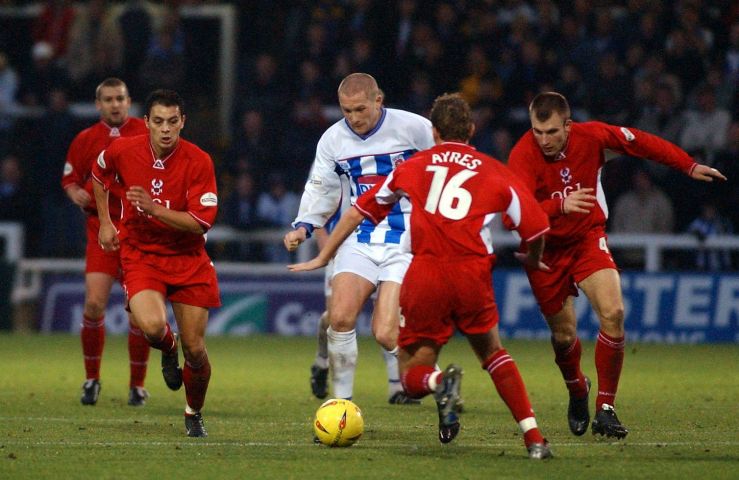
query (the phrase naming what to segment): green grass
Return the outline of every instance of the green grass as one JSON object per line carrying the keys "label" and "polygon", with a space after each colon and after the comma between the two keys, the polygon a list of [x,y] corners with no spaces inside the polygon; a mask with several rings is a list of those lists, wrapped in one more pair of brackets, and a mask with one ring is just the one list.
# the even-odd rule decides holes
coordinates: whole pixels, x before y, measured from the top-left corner
{"label": "green grass", "polygon": [[[124,337],[108,337],[103,360],[101,399],[96,407],[82,407],[78,398],[84,372],[78,338],[73,336],[0,336],[0,478],[114,478],[201,479],[234,478],[356,479],[363,478],[590,478],[737,478],[739,435],[739,350],[736,345],[692,346],[629,345],[618,400],[619,417],[632,431],[624,442],[598,441],[589,432],[581,438],[570,435],[566,423],[567,396],[547,342],[506,342],[525,380],[543,432],[551,442],[556,458],[546,462],[528,461],[516,424],[463,340],[457,337],[442,351],[441,366],[453,360],[465,367],[463,430],[453,443],[442,447],[436,438],[436,414],[432,399],[427,398],[420,407],[387,405],[384,366],[379,349],[370,339],[361,339],[355,398],[365,416],[365,435],[350,449],[332,449],[312,444],[311,419],[320,402],[310,395],[307,376],[314,350],[313,339],[264,337],[207,339],[214,372],[203,415],[210,435],[206,440],[185,437],[182,417],[184,391],[168,392],[158,371],[159,352],[153,351],[147,385],[152,397],[141,410],[127,406],[127,359]],[[584,372],[595,378],[592,344],[584,345]]]}

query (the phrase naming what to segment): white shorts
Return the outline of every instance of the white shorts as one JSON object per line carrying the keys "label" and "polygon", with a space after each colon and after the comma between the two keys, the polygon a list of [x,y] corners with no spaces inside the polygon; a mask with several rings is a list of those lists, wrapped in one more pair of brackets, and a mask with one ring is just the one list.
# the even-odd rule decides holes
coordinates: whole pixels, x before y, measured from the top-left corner
{"label": "white shorts", "polygon": [[411,254],[402,250],[399,244],[366,244],[357,242],[356,235],[352,235],[340,247],[334,259],[333,275],[345,272],[353,273],[362,277],[373,283],[376,287],[380,282],[389,281],[401,284],[412,258]]}

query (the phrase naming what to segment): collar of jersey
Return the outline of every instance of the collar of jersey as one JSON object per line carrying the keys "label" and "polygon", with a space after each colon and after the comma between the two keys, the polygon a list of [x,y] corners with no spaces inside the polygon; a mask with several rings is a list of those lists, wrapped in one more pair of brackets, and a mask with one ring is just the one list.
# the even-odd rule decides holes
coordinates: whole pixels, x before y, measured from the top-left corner
{"label": "collar of jersey", "polygon": [[363,140],[365,140],[371,136],[376,132],[377,132],[382,125],[386,116],[386,110],[383,106],[381,109],[381,114],[380,118],[374,128],[369,131],[365,134],[361,135],[352,129],[348,121],[345,118],[345,123],[349,130],[357,136]]}
{"label": "collar of jersey", "polygon": [[103,120],[101,118],[100,123],[101,123],[110,130],[114,129],[112,128],[118,128],[116,129],[120,130],[129,122],[130,118],[129,116],[121,125],[117,126],[112,126],[108,124]]}
{"label": "collar of jersey", "polygon": [[175,152],[179,149],[180,144],[179,139],[177,143],[177,144],[173,150],[164,158],[158,158],[155,153],[153,147],[149,141],[150,152],[154,161],[159,160],[164,164],[167,160],[173,156]]}

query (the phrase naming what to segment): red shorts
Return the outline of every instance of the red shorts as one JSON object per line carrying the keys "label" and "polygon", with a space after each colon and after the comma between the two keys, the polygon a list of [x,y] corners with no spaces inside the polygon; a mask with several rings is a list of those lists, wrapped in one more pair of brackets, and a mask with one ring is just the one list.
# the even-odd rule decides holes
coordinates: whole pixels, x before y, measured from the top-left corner
{"label": "red shorts", "polygon": [[104,273],[120,280],[121,265],[119,251],[105,252],[99,244],[98,234],[100,225],[98,216],[88,214],[86,222],[87,243],[86,248],[86,264],[85,273]]}
{"label": "red shorts", "polygon": [[527,274],[535,297],[544,316],[550,316],[560,312],[568,296],[578,296],[577,284],[599,270],[608,269],[618,269],[607,246],[607,236],[602,229],[597,229],[590,232],[582,239],[572,244],[562,247],[546,245],[542,261],[551,268],[550,272],[527,269]]}
{"label": "red shorts", "polygon": [[191,253],[179,255],[160,255],[143,252],[134,248],[123,246],[121,250],[121,258],[124,289],[129,300],[142,290],[156,290],[172,302],[207,308],[217,307],[221,305],[217,278],[214,266],[204,249]]}
{"label": "red shorts", "polygon": [[401,287],[400,302],[403,319],[401,323],[398,343],[402,348],[415,343],[422,339],[430,339],[438,345],[444,345],[454,333],[455,327],[464,334],[480,334],[488,332],[498,323],[498,312],[492,285],[492,268],[495,261],[493,257],[450,262],[414,257],[405,276]]}

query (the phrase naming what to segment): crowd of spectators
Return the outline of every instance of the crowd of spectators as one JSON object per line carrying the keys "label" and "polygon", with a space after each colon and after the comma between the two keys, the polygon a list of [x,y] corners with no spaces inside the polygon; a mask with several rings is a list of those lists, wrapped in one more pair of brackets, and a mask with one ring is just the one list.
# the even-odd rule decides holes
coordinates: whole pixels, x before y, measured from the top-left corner
{"label": "crowd of spectators", "polygon": [[[217,99],[214,44],[194,25],[186,25],[178,12],[182,5],[230,3],[237,7],[239,28],[236,100],[229,143],[205,143],[217,164],[223,199],[222,221],[238,228],[289,224],[322,131],[339,117],[335,91],[340,79],[353,70],[374,74],[386,95],[386,105],[425,114],[438,94],[459,90],[474,109],[477,131],[471,143],[505,162],[515,140],[528,128],[527,104],[539,90],[556,90],[568,96],[576,122],[593,119],[640,128],[679,144],[702,162],[720,168],[730,179],[726,184],[700,190],[678,172],[637,159],[617,159],[607,164],[601,180],[612,204],[639,204],[641,198],[661,198],[659,210],[670,210],[673,222],[658,214],[635,221],[617,217],[635,215],[632,208],[617,208],[611,223],[618,231],[683,232],[711,206],[730,228],[739,228],[739,167],[739,4],[730,0],[397,0],[348,0],[219,2],[191,0],[153,2],[92,0],[79,3],[57,0],[44,2],[41,14],[22,29],[30,34],[25,51],[16,47],[20,29],[0,29],[0,153],[21,160],[19,176],[30,191],[19,193],[34,198],[38,215],[29,215],[31,255],[67,254],[72,241],[59,234],[57,245],[45,246],[33,238],[51,238],[43,233],[54,216],[66,215],[57,183],[69,137],[91,120],[65,118],[66,99],[89,99],[96,83],[106,76],[121,76],[128,84],[137,101],[158,85],[180,90],[191,103],[190,123],[197,122],[197,107],[207,106]],[[17,106],[44,108],[46,116],[20,120],[11,114]],[[236,249],[231,256],[254,258],[254,253]],[[5,195],[18,189],[3,188],[0,201],[8,205]],[[30,2],[0,0],[0,5],[22,5]],[[257,255],[282,260],[266,249]],[[276,179],[284,192],[275,194]],[[16,213],[3,211],[1,220]]]}

